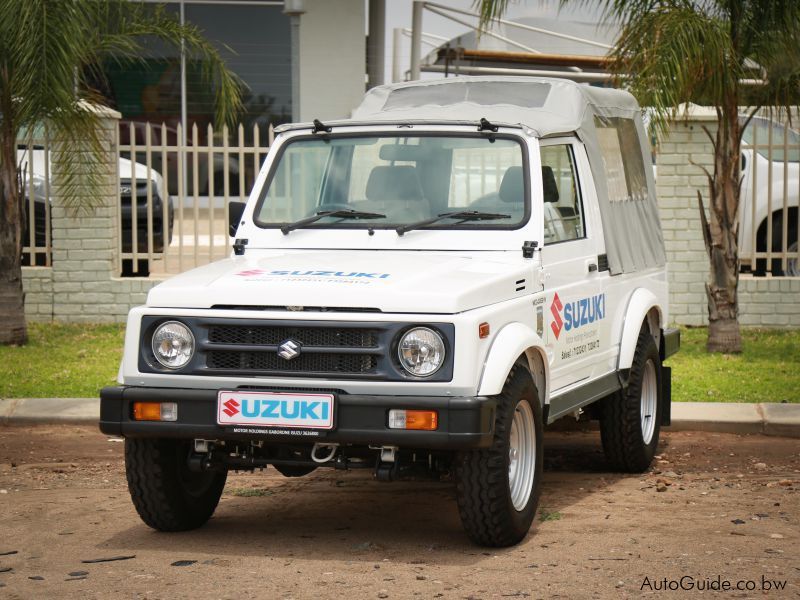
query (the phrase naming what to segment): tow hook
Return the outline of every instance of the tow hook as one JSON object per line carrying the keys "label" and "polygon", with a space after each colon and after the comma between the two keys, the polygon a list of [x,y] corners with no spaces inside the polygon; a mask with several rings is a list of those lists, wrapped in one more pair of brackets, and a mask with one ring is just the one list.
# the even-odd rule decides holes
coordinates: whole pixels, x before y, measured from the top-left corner
{"label": "tow hook", "polygon": [[[337,453],[339,445],[336,444],[315,443],[311,452],[311,459],[315,462],[321,464],[331,461]],[[325,451],[325,450],[329,451],[327,455],[318,456],[318,451]]]}
{"label": "tow hook", "polygon": [[215,465],[212,461],[212,459],[216,444],[214,440],[195,439],[193,442],[193,452],[190,453],[187,461],[187,465],[190,472],[198,473],[214,469]]}
{"label": "tow hook", "polygon": [[399,448],[395,446],[384,446],[380,448],[380,458],[375,470],[375,477],[378,481],[387,482],[398,479],[398,463],[396,460],[396,454]]}

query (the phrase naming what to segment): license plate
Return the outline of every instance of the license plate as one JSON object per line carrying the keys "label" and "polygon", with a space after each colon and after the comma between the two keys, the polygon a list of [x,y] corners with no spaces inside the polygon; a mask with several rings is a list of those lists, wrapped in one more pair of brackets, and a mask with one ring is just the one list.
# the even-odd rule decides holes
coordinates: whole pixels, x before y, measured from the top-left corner
{"label": "license plate", "polygon": [[334,396],[331,394],[284,393],[268,392],[220,391],[218,395],[217,420],[218,425],[243,425],[306,429],[333,429]]}

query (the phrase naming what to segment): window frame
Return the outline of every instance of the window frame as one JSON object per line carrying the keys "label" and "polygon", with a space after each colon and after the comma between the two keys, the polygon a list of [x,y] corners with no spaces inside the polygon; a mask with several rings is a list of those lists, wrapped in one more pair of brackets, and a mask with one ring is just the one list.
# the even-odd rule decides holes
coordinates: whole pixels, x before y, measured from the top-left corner
{"label": "window frame", "polygon": [[[507,224],[493,224],[489,221],[483,222],[468,221],[456,224],[444,224],[438,223],[419,228],[428,231],[517,231],[527,226],[532,216],[532,185],[530,173],[530,155],[528,145],[524,137],[511,133],[489,133],[466,131],[416,131],[412,130],[401,131],[347,132],[324,134],[302,134],[293,136],[281,144],[276,155],[271,160],[269,170],[259,193],[253,212],[253,222],[259,229],[266,230],[279,229],[288,222],[263,222],[259,217],[268,193],[284,154],[292,144],[306,140],[321,140],[374,137],[378,138],[439,137],[450,138],[497,139],[510,140],[520,147],[524,186],[523,211],[522,217],[518,222]],[[317,229],[330,230],[392,230],[406,223],[377,223],[373,221],[359,222],[345,222],[331,223],[318,222],[304,226],[305,230]]]}
{"label": "window frame", "polygon": [[[549,242],[544,239],[544,232],[542,238],[543,246],[555,246],[564,243],[582,241],[588,239],[587,226],[587,222],[584,199],[584,193],[581,179],[580,172],[575,150],[575,146],[580,143],[574,137],[568,138],[552,138],[544,140],[540,140],[540,156],[541,166],[547,166],[542,159],[542,149],[557,146],[565,146],[570,159],[570,163],[572,167],[573,179],[577,196],[577,205],[580,211],[581,225],[582,236]],[[542,211],[542,225],[544,231],[545,223],[544,208]],[[542,183],[542,192],[541,201],[544,206],[543,187],[543,181]]]}

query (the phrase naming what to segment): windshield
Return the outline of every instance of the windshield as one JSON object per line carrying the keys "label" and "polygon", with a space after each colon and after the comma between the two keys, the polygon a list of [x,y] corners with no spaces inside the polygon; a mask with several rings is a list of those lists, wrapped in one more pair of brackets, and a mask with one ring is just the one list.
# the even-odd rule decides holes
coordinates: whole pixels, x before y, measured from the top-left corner
{"label": "windshield", "polygon": [[[456,229],[510,229],[519,227],[526,221],[528,213],[525,190],[529,188],[523,164],[523,146],[518,140],[496,135],[455,136],[451,135],[396,135],[298,138],[287,143],[278,158],[256,210],[256,223],[263,227],[278,227],[304,220],[306,228],[333,228],[388,229],[416,223],[415,228]],[[492,214],[490,218],[436,218],[457,211],[478,211]],[[346,211],[371,214],[368,218],[359,218]],[[419,222],[429,219],[436,221],[419,226]]]}
{"label": "windshield", "polygon": [[[784,141],[788,145],[786,162],[800,162],[800,134],[795,130],[770,120],[765,118],[754,117],[743,131],[742,142],[747,145],[752,145],[755,131],[757,145],[756,149],[759,154],[768,160],[784,162]],[[769,151],[770,139],[770,129],[772,129],[772,149],[771,156]],[[784,131],[786,135],[786,140],[784,140]]]}

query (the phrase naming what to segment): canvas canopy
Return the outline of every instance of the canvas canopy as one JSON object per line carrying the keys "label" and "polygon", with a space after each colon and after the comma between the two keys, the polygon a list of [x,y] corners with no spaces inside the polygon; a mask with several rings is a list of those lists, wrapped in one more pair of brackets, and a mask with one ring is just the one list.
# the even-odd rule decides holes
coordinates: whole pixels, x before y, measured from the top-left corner
{"label": "canvas canopy", "polygon": [[[539,138],[574,134],[585,146],[598,197],[610,273],[614,275],[665,265],[666,258],[655,193],[655,182],[640,108],[632,95],[625,91],[591,86],[561,79],[522,77],[459,77],[446,79],[386,85],[370,89],[350,120],[325,123],[338,126],[378,123],[430,123],[477,124],[483,117],[493,124],[529,128]],[[282,125],[276,131],[310,126],[306,125]]]}

